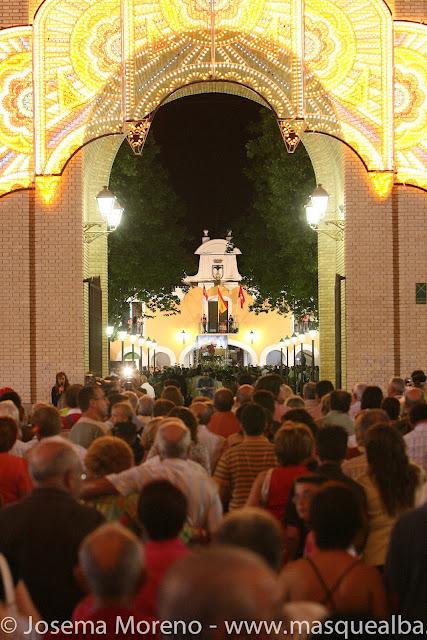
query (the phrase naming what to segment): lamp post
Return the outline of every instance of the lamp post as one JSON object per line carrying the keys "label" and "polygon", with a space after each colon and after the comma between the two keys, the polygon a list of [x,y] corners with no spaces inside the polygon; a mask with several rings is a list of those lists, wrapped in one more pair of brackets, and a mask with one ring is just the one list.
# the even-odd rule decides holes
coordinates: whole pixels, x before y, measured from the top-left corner
{"label": "lamp post", "polygon": [[284,340],[284,344],[286,348],[286,382],[288,385],[289,381],[289,346],[291,342],[290,338],[287,335]]}
{"label": "lamp post", "polygon": [[111,352],[111,338],[114,332],[114,326],[107,326],[105,331],[108,343],[108,373],[110,372]]}
{"label": "lamp post", "polygon": [[141,336],[138,339],[138,345],[140,350],[139,357],[139,370],[142,374],[142,364],[143,350],[143,346],[145,343],[145,338]]}
{"label": "lamp post", "polygon": [[120,330],[118,333],[118,337],[121,342],[121,356],[122,364],[124,364],[124,343],[126,339],[127,335],[127,331],[123,330]]}
{"label": "lamp post", "polygon": [[136,336],[135,334],[131,334],[130,336],[130,340],[132,348],[132,362],[134,365],[135,359],[135,348]]}
{"label": "lamp post", "polygon": [[283,369],[283,348],[284,340],[282,337],[279,342],[280,346],[280,374],[282,377]]}
{"label": "lamp post", "polygon": [[147,368],[149,374],[150,372],[150,354],[151,340],[149,337],[146,339],[147,353]]}
{"label": "lamp post", "polygon": [[252,346],[254,342],[254,331],[252,330],[251,329],[249,333],[250,337],[250,342]]}
{"label": "lamp post", "polygon": [[151,342],[151,343],[153,350],[153,372],[157,371],[156,370],[156,352],[157,342],[154,338]]}
{"label": "lamp post", "polygon": [[187,344],[186,343],[187,334],[184,328],[181,332],[182,342],[183,345]]}
{"label": "lamp post", "polygon": [[300,393],[302,394],[303,390],[304,378],[304,373],[306,361],[304,353],[304,335],[303,333],[299,335],[300,341],[300,366],[301,370],[300,381]]}
{"label": "lamp post", "polygon": [[317,337],[318,331],[315,329],[310,329],[309,334],[311,339],[312,355],[311,377],[312,381],[316,380],[315,379],[315,363],[314,346],[315,338]]}
{"label": "lamp post", "polygon": [[296,392],[297,383],[296,376],[296,346],[298,339],[298,335],[294,332],[292,335],[291,340],[293,347],[293,370],[294,388],[294,392]]}

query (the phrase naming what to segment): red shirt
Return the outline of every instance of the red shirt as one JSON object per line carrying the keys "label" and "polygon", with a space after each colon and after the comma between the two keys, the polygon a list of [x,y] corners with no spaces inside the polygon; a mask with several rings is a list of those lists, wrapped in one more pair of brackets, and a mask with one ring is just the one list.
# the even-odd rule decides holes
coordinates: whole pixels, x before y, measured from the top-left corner
{"label": "red shirt", "polygon": [[281,466],[272,470],[267,503],[266,508],[271,513],[282,523],[284,518],[286,506],[287,505],[291,489],[296,478],[308,473],[308,468],[304,465],[291,465],[285,467]]}
{"label": "red shirt", "polygon": [[241,430],[241,426],[234,413],[230,411],[224,412],[217,411],[213,414],[208,426],[208,428],[211,432],[223,437],[226,438],[233,434],[237,433]]}
{"label": "red shirt", "polygon": [[3,504],[9,504],[19,500],[31,492],[32,485],[28,470],[27,462],[23,459],[5,452],[0,452],[0,494]]}
{"label": "red shirt", "polygon": [[[139,616],[156,619],[158,617],[157,606],[157,598],[158,590],[165,574],[170,567],[180,558],[190,553],[190,550],[184,545],[180,539],[174,539],[163,541],[147,541],[144,545],[145,562],[147,573],[147,578],[145,583],[137,593],[132,604],[132,608],[137,611]],[[88,616],[96,616],[93,612],[93,599],[91,595],[88,595],[78,604],[73,613],[73,619],[88,619]]]}

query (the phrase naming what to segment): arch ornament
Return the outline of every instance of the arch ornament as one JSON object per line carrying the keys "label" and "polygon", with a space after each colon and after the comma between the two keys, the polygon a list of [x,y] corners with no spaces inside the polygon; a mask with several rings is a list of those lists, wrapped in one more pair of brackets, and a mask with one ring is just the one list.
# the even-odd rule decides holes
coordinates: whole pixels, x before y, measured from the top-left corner
{"label": "arch ornament", "polygon": [[427,189],[427,170],[425,132],[427,116],[427,25],[395,21],[383,0],[220,0],[152,0],[44,0],[36,12],[33,25],[0,31],[0,195],[35,184],[45,196],[58,187],[63,168],[79,147],[101,136],[126,132],[129,124],[144,117],[191,83],[221,84],[236,83],[259,96],[295,131],[319,132],[335,136],[353,148],[365,164],[378,195],[387,194],[394,180]]}

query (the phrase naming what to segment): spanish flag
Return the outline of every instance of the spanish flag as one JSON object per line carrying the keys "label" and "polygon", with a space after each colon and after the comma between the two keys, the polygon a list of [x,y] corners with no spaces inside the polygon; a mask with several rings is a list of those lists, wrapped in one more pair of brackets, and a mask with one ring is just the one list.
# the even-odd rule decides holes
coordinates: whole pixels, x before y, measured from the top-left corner
{"label": "spanish flag", "polygon": [[218,289],[218,310],[220,314],[221,314],[227,311],[228,307],[228,305],[226,301],[224,299],[222,295],[219,286]]}

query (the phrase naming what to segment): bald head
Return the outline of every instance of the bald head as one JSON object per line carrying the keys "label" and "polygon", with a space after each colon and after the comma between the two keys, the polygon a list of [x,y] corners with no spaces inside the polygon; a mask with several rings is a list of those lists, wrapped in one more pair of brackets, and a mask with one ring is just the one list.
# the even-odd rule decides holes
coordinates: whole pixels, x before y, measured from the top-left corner
{"label": "bald head", "polygon": [[191,442],[191,437],[190,432],[182,420],[175,418],[165,418],[160,424],[156,438],[156,442],[159,453],[161,459],[170,458],[175,458],[186,459]]}
{"label": "bald head", "polygon": [[409,412],[414,406],[425,403],[424,393],[423,389],[415,387],[406,389],[404,396],[406,398],[404,403],[406,412]]}
{"label": "bald head", "polygon": [[244,384],[240,386],[239,387],[236,394],[236,399],[239,404],[242,404],[251,400],[254,393],[254,389],[253,385],[248,384]]}
{"label": "bald head", "polygon": [[[277,584],[274,574],[264,562],[248,551],[223,546],[187,556],[175,563],[167,575],[160,589],[159,608],[161,620],[182,620],[187,622],[198,620],[203,626],[203,639],[227,637],[223,626],[224,620],[271,620],[275,617],[278,598]],[[175,640],[186,637],[179,633],[174,636]],[[218,627],[210,630],[210,625]]]}
{"label": "bald head", "polygon": [[61,489],[75,495],[79,492],[81,475],[83,469],[79,458],[73,447],[65,441],[61,442],[49,440],[43,440],[29,452],[28,457],[29,469],[33,482],[34,486],[42,488],[54,488]]}
{"label": "bald head", "polygon": [[137,537],[127,529],[118,523],[109,523],[101,526],[85,538],[80,548],[79,555],[79,565],[92,594],[99,600],[123,600],[131,597],[134,593],[144,569],[143,549]]}

